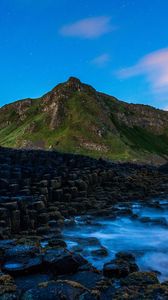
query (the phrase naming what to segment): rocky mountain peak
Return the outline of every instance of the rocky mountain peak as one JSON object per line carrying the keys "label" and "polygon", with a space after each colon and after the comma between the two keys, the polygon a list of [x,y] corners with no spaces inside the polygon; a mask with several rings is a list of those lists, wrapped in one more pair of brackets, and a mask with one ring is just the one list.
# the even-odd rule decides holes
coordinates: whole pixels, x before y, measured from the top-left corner
{"label": "rocky mountain peak", "polygon": [[69,77],[69,78],[66,82],[65,84],[66,88],[72,92],[78,91],[81,92],[87,92],[91,91],[93,92],[96,90],[93,87],[80,81],[81,80],[75,77]]}
{"label": "rocky mountain peak", "polygon": [[79,91],[84,91],[85,86],[78,78],[74,77],[70,77],[65,84],[66,88],[67,88],[71,91],[77,91],[81,92]]}
{"label": "rocky mountain peak", "polygon": [[69,85],[73,84],[75,85],[78,84],[82,84],[80,80],[81,79],[79,79],[75,77],[71,76],[72,77],[69,77],[68,81],[67,79],[67,84],[71,84]]}
{"label": "rocky mountain peak", "polygon": [[80,81],[81,80],[75,77],[69,77],[69,79],[65,82],[61,83],[56,86],[48,93],[43,96],[43,99],[44,97],[46,102],[47,100],[52,98],[53,100],[53,97],[57,96],[57,98],[65,98],[70,97],[71,94],[75,92],[90,93],[95,93],[96,91],[93,87]]}

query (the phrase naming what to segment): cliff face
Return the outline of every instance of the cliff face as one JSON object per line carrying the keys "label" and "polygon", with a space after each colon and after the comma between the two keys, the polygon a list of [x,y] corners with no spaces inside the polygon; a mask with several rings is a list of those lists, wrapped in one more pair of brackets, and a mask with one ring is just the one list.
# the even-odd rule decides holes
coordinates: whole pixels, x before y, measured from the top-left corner
{"label": "cliff face", "polygon": [[77,79],[72,77],[66,82],[58,85],[51,91],[40,98],[34,100],[30,99],[21,100],[5,106],[0,109],[0,146],[54,149],[62,151],[80,153],[98,157],[102,156],[111,159],[138,160],[142,161],[147,160],[154,160],[162,158],[167,159],[168,155],[168,112],[158,110],[149,106],[130,104],[118,100],[114,97],[100,93],[90,86],[82,83]]}

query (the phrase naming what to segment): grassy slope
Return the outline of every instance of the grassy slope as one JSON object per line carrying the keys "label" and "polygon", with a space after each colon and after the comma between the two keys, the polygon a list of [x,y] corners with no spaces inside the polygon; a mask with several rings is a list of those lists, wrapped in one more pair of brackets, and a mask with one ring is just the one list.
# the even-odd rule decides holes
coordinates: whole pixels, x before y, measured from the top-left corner
{"label": "grassy slope", "polygon": [[125,125],[119,124],[115,119],[115,122],[113,117],[113,121],[114,121],[116,126],[120,132],[121,138],[127,144],[135,151],[141,151],[153,153],[160,155],[168,155],[168,137],[165,135],[156,135],[153,133],[142,128],[136,126],[132,128],[126,127]]}
{"label": "grassy slope", "polygon": [[[74,152],[97,157],[106,157],[112,159],[128,160],[137,158],[140,159],[148,152],[163,156],[168,154],[168,139],[166,135],[158,136],[141,128],[136,127],[132,128],[129,128],[119,123],[115,117],[115,111],[118,110],[127,113],[123,104],[119,102],[109,100],[111,103],[106,103],[109,107],[111,111],[111,120],[118,130],[119,134],[113,133],[109,129],[109,118],[103,113],[101,104],[95,101],[91,95],[82,95],[77,92],[67,101],[65,105],[68,112],[65,117],[61,126],[56,130],[50,130],[47,123],[47,119],[45,113],[42,113],[39,106],[40,100],[35,100],[33,104],[26,113],[26,119],[18,124],[18,118],[16,112],[9,107],[5,115],[1,113],[0,116],[0,124],[6,120],[11,120],[13,123],[0,130],[0,146],[16,147],[21,146],[24,140],[28,140],[33,142],[40,141],[45,141],[46,148],[55,148],[61,151]],[[107,147],[107,152],[85,149],[87,148],[81,146],[83,141],[87,141]],[[98,129],[103,127],[105,128],[105,132],[102,137],[95,133],[94,128]],[[29,132],[28,128],[31,126],[32,123],[34,127],[33,132]]]}

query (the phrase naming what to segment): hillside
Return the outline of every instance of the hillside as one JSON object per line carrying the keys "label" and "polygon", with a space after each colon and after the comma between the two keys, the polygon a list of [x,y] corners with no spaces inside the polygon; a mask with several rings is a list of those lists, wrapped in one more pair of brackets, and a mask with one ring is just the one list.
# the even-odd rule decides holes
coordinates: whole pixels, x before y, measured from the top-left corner
{"label": "hillside", "polygon": [[114,97],[98,92],[91,86],[81,83],[79,79],[71,77],[67,82],[58,85],[52,90],[40,98],[36,99],[25,99],[6,105],[0,109],[0,146],[23,148],[32,148],[55,149],[60,151],[78,153],[96,157],[102,157],[110,159],[121,160],[156,161],[167,160],[168,156],[168,112],[162,111],[149,106],[130,104],[118,100]]}

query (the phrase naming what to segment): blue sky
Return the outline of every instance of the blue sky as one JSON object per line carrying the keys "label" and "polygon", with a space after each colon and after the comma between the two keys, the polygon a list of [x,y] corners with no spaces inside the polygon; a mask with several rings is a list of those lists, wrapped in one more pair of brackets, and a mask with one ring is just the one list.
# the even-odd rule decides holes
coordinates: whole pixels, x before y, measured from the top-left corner
{"label": "blue sky", "polygon": [[143,103],[166,109],[168,105],[168,20],[167,16],[168,8],[168,0],[106,0],[102,1],[94,0],[0,0],[0,102],[1,106],[12,101],[28,97],[39,97],[60,82],[65,81],[71,76],[75,76],[92,85],[98,90],[108,93],[128,102]]}

